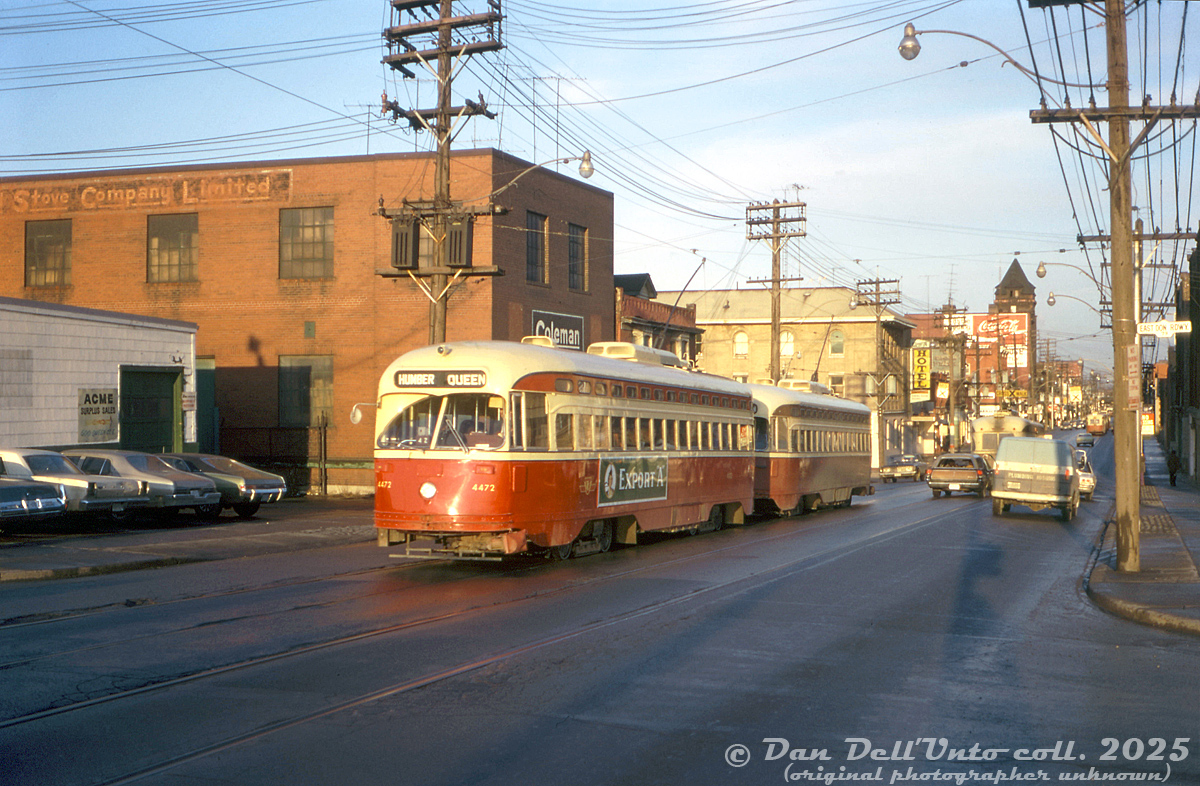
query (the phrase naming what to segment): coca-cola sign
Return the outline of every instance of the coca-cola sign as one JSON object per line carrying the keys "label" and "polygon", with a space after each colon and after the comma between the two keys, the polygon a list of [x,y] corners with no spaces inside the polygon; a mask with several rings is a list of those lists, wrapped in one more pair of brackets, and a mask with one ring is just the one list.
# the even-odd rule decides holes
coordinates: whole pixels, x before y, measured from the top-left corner
{"label": "coca-cola sign", "polygon": [[1002,313],[998,314],[972,314],[972,333],[974,338],[982,344],[996,343],[1013,344],[1025,343],[1028,339],[1028,314],[1022,313]]}

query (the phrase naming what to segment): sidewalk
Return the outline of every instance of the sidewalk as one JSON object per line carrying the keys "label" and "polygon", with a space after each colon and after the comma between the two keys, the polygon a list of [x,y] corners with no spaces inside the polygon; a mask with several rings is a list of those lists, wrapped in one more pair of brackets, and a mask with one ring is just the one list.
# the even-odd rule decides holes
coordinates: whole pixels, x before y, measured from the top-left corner
{"label": "sidewalk", "polygon": [[[146,522],[144,532],[129,528],[117,534],[94,533],[0,545],[0,582],[67,578],[150,568],[368,542],[375,540],[372,498],[291,498],[263,506],[254,518],[242,521],[227,510],[217,522],[199,522],[190,511],[181,513],[173,526]],[[37,529],[30,525],[25,531],[33,532]]]}
{"label": "sidewalk", "polygon": [[1116,572],[1115,522],[1108,520],[1094,567],[1084,579],[1087,594],[1098,606],[1112,614],[1140,623],[1169,630],[1200,635],[1200,572],[1196,569],[1200,555],[1200,487],[1180,472],[1175,487],[1170,486],[1165,455],[1156,440],[1147,437],[1144,441],[1147,483],[1141,493],[1140,572],[1127,574]]}

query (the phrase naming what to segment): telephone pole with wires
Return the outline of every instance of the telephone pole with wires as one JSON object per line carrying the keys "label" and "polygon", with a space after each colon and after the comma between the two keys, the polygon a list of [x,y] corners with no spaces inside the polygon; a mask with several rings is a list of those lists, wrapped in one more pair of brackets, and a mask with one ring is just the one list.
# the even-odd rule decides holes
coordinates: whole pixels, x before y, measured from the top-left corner
{"label": "telephone pole with wires", "polygon": [[[771,203],[757,203],[749,205],[746,212],[747,240],[769,240],[772,252],[772,275],[768,281],[749,281],[748,283],[771,283],[771,340],[769,372],[772,384],[777,384],[781,378],[780,339],[781,307],[781,251],[789,238],[806,236],[806,202],[781,202],[776,200]],[[797,278],[787,280],[797,281],[802,279]]]}
{"label": "telephone pole with wires", "polygon": [[411,201],[405,197],[401,211],[388,213],[381,195],[378,213],[392,222],[392,268],[376,271],[383,277],[409,276],[430,299],[429,340],[432,345],[446,341],[446,306],[450,287],[462,277],[504,274],[498,267],[474,267],[471,263],[471,244],[474,218],[495,213],[494,203],[472,209],[450,198],[450,152],[456,124],[472,116],[496,117],[480,96],[478,101],[465,100],[462,106],[452,106],[452,85],[456,67],[469,56],[502,49],[500,0],[486,0],[485,12],[455,16],[452,0],[390,0],[393,24],[383,31],[389,52],[382,61],[408,78],[417,78],[414,69],[423,67],[435,76],[439,90],[436,109],[404,109],[384,94],[381,109],[395,121],[405,119],[414,130],[428,130],[436,138],[435,183],[432,201]]}

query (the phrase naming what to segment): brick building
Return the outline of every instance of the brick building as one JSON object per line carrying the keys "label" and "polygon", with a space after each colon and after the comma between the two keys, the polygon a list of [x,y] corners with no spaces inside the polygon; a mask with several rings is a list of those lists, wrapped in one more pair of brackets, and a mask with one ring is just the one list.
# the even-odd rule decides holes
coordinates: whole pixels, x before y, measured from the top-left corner
{"label": "brick building", "polygon": [[685,361],[695,360],[700,345],[702,330],[696,327],[695,304],[661,303],[656,301],[657,293],[650,274],[614,275],[616,291],[616,321],[618,340],[669,350]]}
{"label": "brick building", "polygon": [[[405,202],[429,201],[433,194],[434,155],[413,153],[0,179],[0,295],[196,323],[198,447],[284,468],[301,487],[320,478],[331,490],[371,488],[372,433],[368,425],[351,426],[347,416],[354,403],[374,401],[378,375],[398,354],[428,343],[430,302],[413,278],[379,276],[390,269],[392,228],[378,211],[398,212]],[[451,166],[451,197],[469,207],[486,206],[492,198],[500,211],[474,220],[470,266],[501,268],[504,276],[460,276],[449,287],[446,339],[519,339],[534,332],[553,332],[581,344],[614,339],[612,254],[613,194],[492,149],[455,151]]]}

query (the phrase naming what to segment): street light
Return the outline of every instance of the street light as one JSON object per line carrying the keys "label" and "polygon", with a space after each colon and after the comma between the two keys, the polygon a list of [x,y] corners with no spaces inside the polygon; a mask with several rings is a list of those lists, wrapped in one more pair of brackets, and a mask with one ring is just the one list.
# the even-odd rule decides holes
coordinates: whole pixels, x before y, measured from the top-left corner
{"label": "street light", "polygon": [[1095,284],[1099,292],[1103,295],[1104,287],[1101,282],[1097,280],[1093,273],[1088,270],[1078,266],[1067,263],[1052,263],[1040,262],[1035,272],[1038,278],[1045,278],[1047,274],[1047,266],[1063,266],[1071,268],[1082,273]]}
{"label": "street light", "polygon": [[1002,57],[1034,82],[1048,82],[1064,86],[1087,88],[1101,87],[1100,85],[1080,84],[1061,81],[1042,75],[1026,67],[1014,59],[1005,51],[995,44],[983,38],[967,33],[959,31],[935,29],[917,31],[913,23],[905,23],[904,32],[898,50],[901,56],[906,60],[914,60],[919,54],[922,48],[916,36],[930,34],[944,34],[965,37],[984,44],[999,53]]}
{"label": "street light", "polygon": [[1078,301],[1086,306],[1098,314],[1104,316],[1103,312],[1102,312],[1086,300],[1074,296],[1063,294],[1056,295],[1052,290],[1048,295],[1046,303],[1047,305],[1052,307],[1055,305],[1057,298],[1062,297]]}
{"label": "street light", "polygon": [[532,165],[519,173],[503,186],[487,195],[489,199],[498,195],[512,186],[526,174],[551,164],[565,164],[577,161],[581,162],[578,169],[579,175],[585,179],[590,178],[595,172],[590,151],[585,150],[581,156],[554,159],[538,164]]}

